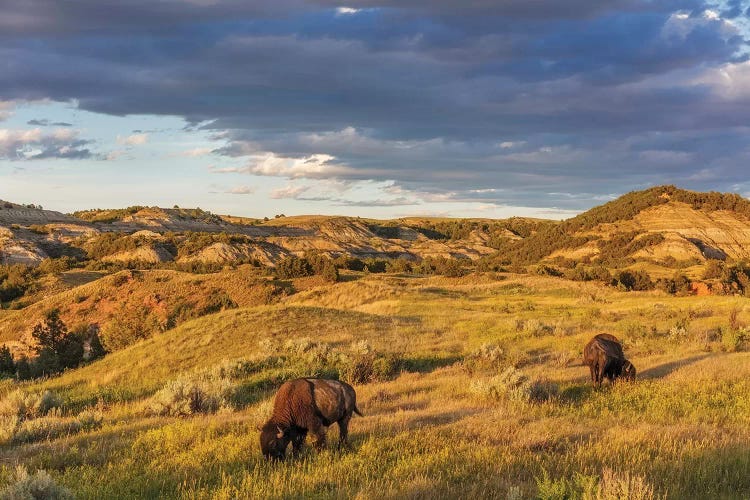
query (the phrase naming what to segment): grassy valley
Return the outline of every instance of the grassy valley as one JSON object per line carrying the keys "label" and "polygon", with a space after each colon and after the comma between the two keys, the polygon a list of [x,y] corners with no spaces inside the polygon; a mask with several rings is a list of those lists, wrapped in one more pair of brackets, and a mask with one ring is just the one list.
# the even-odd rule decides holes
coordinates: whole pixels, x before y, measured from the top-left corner
{"label": "grassy valley", "polygon": [[[503,499],[750,498],[750,311],[745,294],[744,233],[750,226],[742,201],[729,196],[699,195],[663,187],[630,195],[568,221],[408,219],[381,221],[315,217],[244,220],[189,212],[142,209],[74,214],[86,233],[34,233],[28,226],[36,211],[14,227],[5,218],[6,246],[65,249],[68,265],[55,267],[63,256],[40,260],[35,267],[4,267],[5,310],[0,310],[0,339],[16,357],[36,355],[34,329],[54,310],[70,331],[97,331],[108,353],[49,376],[20,380],[10,374],[0,381],[0,496],[29,483],[78,498],[498,498]],[[350,423],[351,450],[307,448],[299,458],[271,464],[260,453],[257,428],[269,417],[274,393],[283,381],[304,375],[348,380],[355,388],[363,415]],[[584,343],[602,331],[616,335],[638,371],[637,381],[593,388],[580,356]],[[212,265],[195,256],[216,243],[247,251]],[[104,258],[145,247],[163,249],[165,258],[149,262]],[[195,231],[178,225],[192,217],[223,230]],[[144,234],[145,215],[163,221]],[[665,210],[682,214],[669,223]],[[265,247],[266,262],[256,256]]]}

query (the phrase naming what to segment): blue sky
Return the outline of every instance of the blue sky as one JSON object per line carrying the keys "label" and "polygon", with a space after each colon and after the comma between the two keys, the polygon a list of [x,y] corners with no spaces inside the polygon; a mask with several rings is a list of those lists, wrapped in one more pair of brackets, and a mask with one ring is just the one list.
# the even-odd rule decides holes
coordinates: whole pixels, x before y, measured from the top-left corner
{"label": "blue sky", "polygon": [[689,189],[730,191],[750,195],[750,74],[747,1],[647,0],[449,0],[276,0],[272,2],[229,0],[69,0],[11,0],[3,2],[0,20],[0,198],[63,211],[134,204],[196,206],[219,213],[253,216],[314,213],[388,217],[415,215],[502,217],[517,215],[564,218],[632,190],[669,182]]}

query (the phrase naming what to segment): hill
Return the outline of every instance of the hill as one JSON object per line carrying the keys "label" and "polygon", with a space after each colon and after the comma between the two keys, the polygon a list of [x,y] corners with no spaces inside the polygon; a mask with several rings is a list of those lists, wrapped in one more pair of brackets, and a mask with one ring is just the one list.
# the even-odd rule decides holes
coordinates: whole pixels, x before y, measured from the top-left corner
{"label": "hill", "polygon": [[580,262],[598,262],[609,267],[619,267],[641,261],[660,263],[672,260],[702,263],[709,259],[724,260],[728,258],[738,260],[750,257],[750,201],[734,194],[692,192],[671,186],[658,186],[647,190],[630,193],[558,224],[544,226],[528,238],[516,241],[507,241],[500,249],[499,258],[508,262],[527,264],[565,259]]}
{"label": "hill", "polygon": [[[274,304],[223,310],[194,319],[54,378],[18,384],[0,380],[0,409],[13,407],[16,389],[30,396],[50,390],[44,401],[55,410],[44,416],[31,413],[23,421],[2,427],[0,447],[6,464],[23,463],[33,471],[43,469],[79,498],[401,498],[405,497],[558,498],[736,498],[750,491],[748,352],[731,352],[720,331],[750,320],[741,298],[727,296],[678,298],[656,292],[626,293],[607,287],[538,276],[486,275],[457,278],[370,275],[352,281],[318,286]],[[259,451],[256,427],[268,417],[274,391],[284,379],[315,374],[346,378],[354,384],[363,415],[350,423],[352,450],[306,450],[300,458],[282,463],[267,463]],[[579,356],[584,341],[603,330],[620,336],[639,374],[638,382],[593,390]],[[217,406],[186,406],[178,411],[180,401],[207,401],[217,397]],[[1,466],[0,487],[11,481],[11,470]],[[368,371],[368,358],[393,368]]]}

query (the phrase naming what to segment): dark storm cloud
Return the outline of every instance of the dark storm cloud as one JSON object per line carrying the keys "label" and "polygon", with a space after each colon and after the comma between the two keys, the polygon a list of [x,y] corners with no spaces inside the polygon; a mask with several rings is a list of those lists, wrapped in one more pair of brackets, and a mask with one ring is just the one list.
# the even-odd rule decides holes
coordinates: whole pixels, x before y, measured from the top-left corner
{"label": "dark storm cloud", "polygon": [[[364,0],[347,2],[288,0],[272,2],[185,0],[116,2],[29,0],[5,4],[0,19],[0,100],[41,99],[76,100],[81,109],[117,115],[158,114],[184,116],[195,126],[217,131],[217,153],[248,159],[247,173],[289,176],[287,170],[255,167],[256,155],[267,152],[292,161],[324,154],[333,158],[316,170],[295,166],[295,177],[333,177],[346,180],[393,180],[405,188],[450,199],[579,208],[592,204],[596,197],[660,182],[672,182],[696,188],[726,189],[740,181],[747,152],[745,128],[750,116],[750,71],[732,73],[732,84],[722,88],[726,65],[742,69],[747,45],[741,32],[719,16],[738,17],[746,2],[729,1],[707,12],[710,5],[692,1],[486,0]],[[593,193],[589,199],[569,195],[575,192]]]}

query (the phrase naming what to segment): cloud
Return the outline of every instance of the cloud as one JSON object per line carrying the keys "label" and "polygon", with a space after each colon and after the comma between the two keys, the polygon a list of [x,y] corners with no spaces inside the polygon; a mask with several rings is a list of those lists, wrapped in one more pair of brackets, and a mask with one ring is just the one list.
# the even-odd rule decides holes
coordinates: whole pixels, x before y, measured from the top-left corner
{"label": "cloud", "polygon": [[144,133],[135,133],[125,137],[118,135],[116,141],[117,143],[122,145],[131,146],[142,145],[148,142],[148,134]]}
{"label": "cloud", "polygon": [[[29,0],[8,5],[0,19],[0,55],[7,63],[0,75],[4,99],[47,99],[76,103],[80,109],[120,116],[137,114],[184,116],[190,130],[204,132],[217,142],[211,152],[230,165],[211,169],[214,173],[262,175],[290,179],[391,182],[407,194],[346,194],[346,200],[391,200],[421,192],[423,203],[452,199],[481,199],[480,203],[584,208],[597,197],[662,182],[686,183],[688,187],[718,189],[742,181],[750,110],[747,31],[737,1],[722,6],[701,1],[581,0],[481,0],[459,3],[452,0],[362,0],[345,7],[332,0],[279,0],[275,2],[242,2],[238,0],[166,0],[162,2],[125,2],[82,0],[51,9],[51,0]],[[343,194],[311,191],[301,196],[343,198]],[[725,178],[708,180],[702,170],[721,171]],[[570,198],[559,193],[591,193],[585,198]],[[131,147],[139,142],[119,137],[118,144]],[[184,155],[201,154],[209,148],[197,148]]]}
{"label": "cloud", "polygon": [[204,156],[210,154],[214,149],[209,147],[205,147],[203,148],[195,148],[181,152],[179,156],[192,157],[197,157]]}
{"label": "cloud", "polygon": [[66,127],[72,127],[72,123],[62,122],[51,122],[46,119],[33,119],[28,121],[27,120],[27,125],[36,126],[41,126],[45,127],[49,126]]}
{"label": "cloud", "polygon": [[18,129],[0,129],[0,159],[11,160],[34,160],[54,158],[65,159],[87,159],[93,156],[89,149],[84,147],[89,141],[78,139],[78,131],[67,129],[59,129],[49,133],[44,133],[40,128],[22,130]]}
{"label": "cloud", "polygon": [[15,107],[15,103],[11,101],[0,101],[0,121],[6,120],[12,116]]}
{"label": "cloud", "polygon": [[304,193],[311,188],[308,186],[295,186],[289,185],[282,188],[274,189],[270,194],[270,198],[275,199],[297,199]]}
{"label": "cloud", "polygon": [[248,186],[244,185],[242,186],[238,186],[230,189],[225,192],[229,194],[243,195],[252,194],[255,192],[255,188]]}
{"label": "cloud", "polygon": [[351,15],[360,12],[360,9],[353,8],[349,7],[338,7],[336,10],[337,14],[342,15]]}

